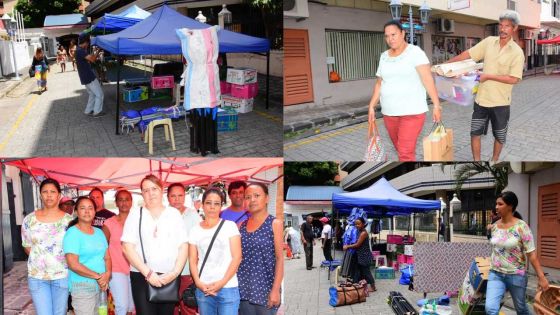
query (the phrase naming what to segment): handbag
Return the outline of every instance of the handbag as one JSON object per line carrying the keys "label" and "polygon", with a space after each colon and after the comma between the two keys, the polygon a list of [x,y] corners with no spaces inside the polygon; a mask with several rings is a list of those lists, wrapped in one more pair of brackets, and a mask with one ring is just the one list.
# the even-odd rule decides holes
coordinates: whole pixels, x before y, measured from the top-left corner
{"label": "handbag", "polygon": [[379,132],[375,123],[369,124],[368,135],[368,144],[365,155],[364,160],[367,161],[387,161],[388,158],[379,134]]}
{"label": "handbag", "polygon": [[[182,298],[183,303],[189,307],[193,308],[198,306],[196,298],[196,285],[193,283],[185,289],[183,293]],[[217,229],[212,238],[205,256],[199,272],[199,280],[208,257],[214,242],[217,236],[225,221],[226,220],[222,219]]]}
{"label": "handbag", "polygon": [[453,130],[444,126],[442,122],[434,123],[434,124],[428,136],[423,139],[424,161],[453,161]]}
{"label": "handbag", "polygon": [[[173,281],[161,287],[154,287],[147,282],[147,301],[154,303],[175,303],[179,301],[179,294],[178,294],[180,286],[180,277],[176,277]],[[145,264],[147,264],[146,258],[144,252],[141,232],[142,212],[142,206],[140,210],[139,230],[140,240],[143,259]],[[159,275],[162,273],[156,273]]]}

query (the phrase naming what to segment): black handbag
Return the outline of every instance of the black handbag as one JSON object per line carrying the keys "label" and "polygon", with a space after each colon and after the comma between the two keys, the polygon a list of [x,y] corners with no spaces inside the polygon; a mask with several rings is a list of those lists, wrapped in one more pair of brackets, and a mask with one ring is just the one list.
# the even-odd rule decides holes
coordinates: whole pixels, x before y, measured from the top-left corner
{"label": "black handbag", "polygon": [[[147,289],[147,301],[154,303],[178,303],[179,299],[180,277],[176,277],[173,281],[161,287],[154,287],[147,282],[146,281]],[[142,212],[142,206],[140,210],[139,230],[140,240],[143,258],[145,264],[147,264],[144,252],[141,232]],[[162,273],[156,273],[159,275]]]}
{"label": "black handbag", "polygon": [[[182,297],[183,303],[189,307],[193,308],[198,306],[196,298],[196,285],[193,283],[188,287],[184,290]],[[199,272],[199,280],[201,275],[201,274],[210,252],[215,239],[224,223],[225,220],[222,219],[215,233],[214,234],[210,243]]]}
{"label": "black handbag", "polygon": [[35,75],[35,73],[34,66],[31,66],[29,69],[29,75],[32,79]]}

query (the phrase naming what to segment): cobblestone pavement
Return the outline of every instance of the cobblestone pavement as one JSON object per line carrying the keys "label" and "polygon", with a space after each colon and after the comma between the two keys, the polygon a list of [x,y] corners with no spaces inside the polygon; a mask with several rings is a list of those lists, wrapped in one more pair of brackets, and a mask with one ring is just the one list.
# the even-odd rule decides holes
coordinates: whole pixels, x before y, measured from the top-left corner
{"label": "cobblestone pavement", "polygon": [[[552,75],[527,78],[514,87],[507,141],[499,159],[507,161],[541,161],[545,160],[556,161],[560,160],[560,126],[558,122],[560,118],[560,98],[558,94],[560,87],[560,77]],[[284,156],[287,161],[301,161],[344,160],[348,161],[363,160],[366,147],[367,125],[366,121],[317,134],[303,139],[285,140],[284,145]],[[472,160],[470,144],[470,123],[472,111],[472,107],[465,107],[443,102],[443,121],[447,127],[452,128],[454,133],[454,159],[458,161],[468,161]],[[378,127],[386,150],[390,160],[397,160],[397,154],[388,136],[382,119],[377,119]],[[417,160],[423,160],[422,147],[422,138],[427,135],[432,127],[431,114],[429,114],[417,144],[416,156]],[[490,131],[482,140],[482,159],[487,161],[491,158],[493,142],[493,137]]]}
{"label": "cobblestone pavement", "polygon": [[[285,267],[286,314],[329,315],[329,314],[344,315],[348,314],[381,315],[394,315],[393,311],[387,303],[387,298],[390,291],[400,291],[410,303],[415,307],[417,300],[424,298],[422,293],[409,291],[407,286],[398,284],[400,273],[396,273],[396,279],[376,280],[376,285],[377,291],[373,293],[368,297],[366,302],[347,306],[343,306],[335,308],[329,305],[329,298],[328,289],[334,281],[334,272],[331,273],[331,280],[329,281],[326,269],[316,268],[310,271],[306,270],[305,261],[303,254],[301,259],[286,260]],[[314,249],[314,266],[319,266],[321,262],[324,258],[318,241]],[[458,309],[456,299],[451,299],[451,305],[453,309],[453,314],[457,315],[461,314]],[[512,315],[516,312],[502,307],[502,311],[504,315]],[[334,258],[338,259],[342,256],[342,252],[337,251]],[[428,294],[427,298],[435,298],[439,296],[435,294]]]}
{"label": "cobblestone pavement", "polygon": [[4,308],[4,313],[2,314],[9,315],[21,314],[30,315],[35,314],[35,310],[33,306],[31,297],[28,290],[27,277],[27,261],[14,262],[14,267],[7,273],[3,275],[3,286]]}
{"label": "cobblestone pavement", "polygon": [[[0,155],[6,157],[51,156],[148,156],[148,146],[143,141],[138,131],[129,134],[115,135],[116,84],[104,84],[103,89],[105,94],[104,109],[108,114],[100,118],[93,118],[83,114],[88,95],[85,88],[81,85],[76,71],[60,73],[58,66],[54,65],[48,79],[48,91],[40,95],[36,91],[35,81],[28,78],[0,99]],[[260,83],[259,96],[256,100],[254,112],[239,114],[238,131],[232,132],[219,132],[218,145],[220,152],[217,156],[237,157],[252,156],[273,157],[282,156],[282,78],[271,77],[271,88],[270,109],[265,109],[264,76],[259,76]],[[157,129],[154,133],[154,156],[197,156],[189,151],[189,135],[185,120],[179,119],[173,123],[175,137],[176,151],[172,151],[170,143],[165,141],[162,130]],[[169,106],[172,101],[148,101],[124,105],[128,108],[141,109],[156,105]],[[144,72],[130,68],[123,73],[138,77]]]}

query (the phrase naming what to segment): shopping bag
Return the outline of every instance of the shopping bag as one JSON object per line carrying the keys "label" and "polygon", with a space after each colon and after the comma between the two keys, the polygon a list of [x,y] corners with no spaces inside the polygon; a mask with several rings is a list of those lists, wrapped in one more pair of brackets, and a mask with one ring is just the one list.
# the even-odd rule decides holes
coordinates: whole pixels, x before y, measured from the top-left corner
{"label": "shopping bag", "polygon": [[441,122],[435,123],[430,134],[423,139],[424,161],[453,161],[453,130],[449,128],[445,128],[443,124]]}
{"label": "shopping bag", "polygon": [[369,124],[368,135],[368,144],[364,158],[365,161],[387,161],[388,158],[379,134],[376,124]]}

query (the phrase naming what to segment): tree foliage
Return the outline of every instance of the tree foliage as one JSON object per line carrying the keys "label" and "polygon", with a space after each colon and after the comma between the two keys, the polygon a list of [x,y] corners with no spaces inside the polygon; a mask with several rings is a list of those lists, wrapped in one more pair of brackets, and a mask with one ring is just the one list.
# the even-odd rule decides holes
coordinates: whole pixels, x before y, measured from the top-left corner
{"label": "tree foliage", "polygon": [[335,185],[334,178],[338,172],[338,164],[335,162],[286,162],[284,166],[284,173],[285,189],[292,185],[324,185],[331,186]]}
{"label": "tree foliage", "polygon": [[14,8],[23,15],[25,28],[31,28],[42,27],[46,16],[51,15],[56,15],[78,13],[79,6],[81,2],[80,0],[67,0],[41,1],[19,0]]}
{"label": "tree foliage", "polygon": [[271,40],[271,48],[277,48],[282,47],[283,19],[283,1],[279,0],[244,0],[244,2],[251,6],[259,9],[264,23],[266,37]]}
{"label": "tree foliage", "polygon": [[495,181],[495,193],[496,195],[502,192],[508,184],[508,175],[509,171],[507,167],[501,166],[492,165],[488,162],[473,162],[469,163],[460,163],[455,176],[457,182],[455,188],[458,195],[459,195],[463,184],[469,179],[479,174],[486,173],[491,174]]}

